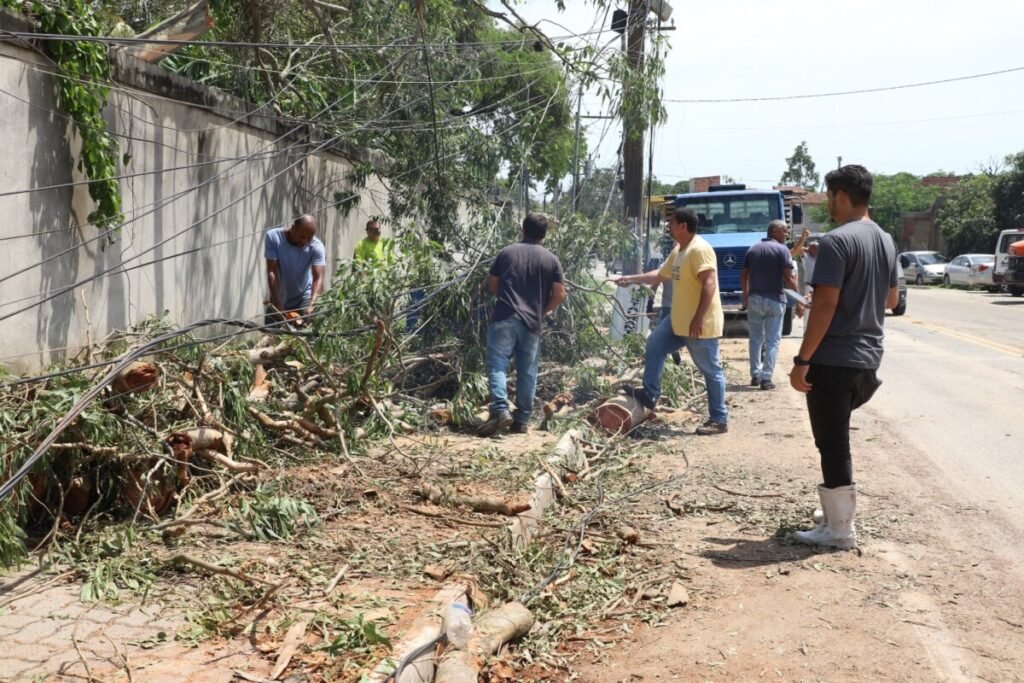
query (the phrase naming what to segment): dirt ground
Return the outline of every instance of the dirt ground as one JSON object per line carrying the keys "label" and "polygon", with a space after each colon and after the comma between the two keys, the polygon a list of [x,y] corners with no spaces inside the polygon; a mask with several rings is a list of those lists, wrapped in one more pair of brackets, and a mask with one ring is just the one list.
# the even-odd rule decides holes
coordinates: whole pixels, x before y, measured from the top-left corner
{"label": "dirt ground", "polygon": [[[423,479],[471,493],[528,494],[539,463],[557,439],[545,431],[484,441],[463,433],[404,436],[373,458],[291,468],[280,476],[288,492],[315,506],[323,525],[284,543],[244,541],[216,526],[189,529],[188,553],[253,574],[263,587],[198,573],[160,574],[160,591],[141,603],[80,604],[78,586],[27,574],[0,593],[0,680],[120,680],[220,682],[268,677],[290,626],[303,618],[312,624],[288,680],[356,680],[392,651],[361,636],[364,622],[376,624],[395,643],[442,584],[432,571],[475,576],[492,599],[510,600],[549,574],[590,509],[602,508],[589,522],[573,566],[529,602],[538,623],[527,638],[504,651],[482,680],[611,683],[639,681],[1024,681],[1024,610],[1020,538],[1007,538],[996,502],[985,509],[963,505],[921,454],[898,444],[890,424],[863,411],[854,417],[855,471],[858,483],[861,551],[819,552],[790,542],[788,533],[809,526],[820,474],[802,397],[785,384],[788,361],[777,372],[778,390],[766,392],[746,387],[746,339],[727,339],[722,344],[729,366],[730,433],[704,439],[691,435],[699,415],[684,409],[665,413],[635,435],[596,449],[609,455],[590,457],[607,473],[593,480],[566,482],[567,496],[549,514],[526,554],[505,546],[495,517],[432,505],[415,495],[412,483]],[[626,523],[638,532],[639,543],[622,542],[618,527]],[[797,340],[786,339],[779,358],[792,358]]]}
{"label": "dirt ground", "polygon": [[[790,365],[782,360],[777,391],[765,392],[745,387],[745,340],[725,340],[725,356],[734,359],[730,372],[730,433],[717,438],[681,440],[694,472],[676,493],[675,505],[685,508],[679,517],[669,513],[663,496],[647,496],[633,507],[667,512],[649,531],[662,544],[666,566],[683,567],[673,578],[688,588],[689,603],[672,611],[659,623],[578,643],[570,672],[559,679],[594,683],[671,680],[690,681],[1024,681],[1024,597],[1020,545],[1005,536],[998,511],[963,506],[950,494],[951,484],[930,471],[920,454],[897,445],[889,425],[860,411],[853,419],[854,468],[859,489],[858,526],[862,551],[813,552],[784,538],[790,530],[809,525],[819,471],[802,397],[784,383]],[[664,454],[649,463],[652,478],[679,471],[680,459]],[[784,340],[779,359],[792,358],[798,340]]]}

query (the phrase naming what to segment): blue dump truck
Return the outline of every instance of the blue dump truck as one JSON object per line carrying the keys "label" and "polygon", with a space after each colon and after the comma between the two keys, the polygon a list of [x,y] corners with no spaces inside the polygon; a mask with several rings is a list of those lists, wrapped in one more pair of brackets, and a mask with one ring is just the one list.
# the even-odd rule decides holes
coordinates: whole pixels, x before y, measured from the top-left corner
{"label": "blue dump truck", "polygon": [[[682,207],[692,210],[698,217],[698,232],[714,248],[717,258],[718,284],[723,306],[727,310],[738,314],[742,301],[741,273],[746,252],[753,245],[766,236],[768,222],[777,219],[786,220],[789,224],[802,222],[802,206],[789,207],[793,215],[789,215],[786,200],[782,192],[775,190],[751,190],[740,184],[712,185],[707,192],[663,196],[663,208],[666,214],[675,208]],[[787,309],[784,331],[788,335],[792,322],[792,309]]]}

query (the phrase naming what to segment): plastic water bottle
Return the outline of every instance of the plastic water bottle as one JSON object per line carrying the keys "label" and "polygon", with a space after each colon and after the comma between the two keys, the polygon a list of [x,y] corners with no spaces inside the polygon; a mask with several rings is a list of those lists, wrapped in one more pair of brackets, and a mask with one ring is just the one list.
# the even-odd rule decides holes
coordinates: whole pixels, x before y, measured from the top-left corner
{"label": "plastic water bottle", "polygon": [[465,604],[461,602],[455,602],[448,606],[444,616],[444,629],[447,640],[454,647],[461,650],[466,648],[471,637],[473,629],[472,620],[472,610]]}

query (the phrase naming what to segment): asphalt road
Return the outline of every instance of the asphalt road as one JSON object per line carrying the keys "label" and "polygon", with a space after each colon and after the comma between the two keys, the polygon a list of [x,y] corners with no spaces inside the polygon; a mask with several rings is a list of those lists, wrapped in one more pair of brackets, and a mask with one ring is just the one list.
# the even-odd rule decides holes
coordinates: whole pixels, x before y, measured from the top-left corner
{"label": "asphalt road", "polygon": [[927,458],[959,498],[956,504],[971,505],[1002,515],[1014,528],[1015,536],[1024,536],[1024,298],[930,287],[912,287],[909,292],[907,313],[901,317],[886,317],[886,353],[879,374],[885,383],[865,410],[889,423],[900,442]]}

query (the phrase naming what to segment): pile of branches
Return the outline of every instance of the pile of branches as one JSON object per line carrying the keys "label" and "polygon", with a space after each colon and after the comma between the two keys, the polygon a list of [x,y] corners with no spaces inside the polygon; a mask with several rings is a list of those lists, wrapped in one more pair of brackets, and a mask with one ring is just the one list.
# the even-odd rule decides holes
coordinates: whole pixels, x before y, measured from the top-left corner
{"label": "pile of branches", "polygon": [[[300,461],[347,456],[375,440],[417,430],[473,427],[488,399],[484,371],[485,339],[493,298],[481,288],[496,248],[517,239],[518,225],[494,219],[489,231],[475,227],[466,231],[475,243],[465,252],[454,254],[410,229],[398,243],[399,261],[385,268],[342,263],[303,334],[265,337],[221,335],[218,343],[185,335],[162,344],[152,342],[173,334],[167,321],[153,320],[87,349],[86,358],[33,381],[9,382],[0,389],[0,485],[8,481],[33,455],[42,455],[10,496],[0,502],[0,565],[18,562],[27,547],[38,547],[101,516],[134,521],[179,515],[190,501],[241,480]],[[571,292],[568,302],[546,326],[541,399],[548,400],[571,385],[587,389],[573,404],[610,392],[581,361],[609,349],[594,323],[607,314],[607,299],[593,292],[591,245],[612,235],[589,235],[584,225],[556,231],[548,241],[562,259],[568,279],[589,284]],[[109,363],[147,344],[146,353],[108,379]],[[617,354],[627,353],[635,362],[640,355],[622,346]],[[98,391],[94,401],[81,400]],[[59,431],[50,448],[43,447]]]}
{"label": "pile of branches", "polygon": [[[176,515],[183,502],[266,470],[306,459],[344,453],[372,433],[412,430],[403,410],[382,393],[371,393],[375,388],[388,386],[403,364],[381,362],[386,329],[383,322],[353,338],[353,344],[369,344],[369,353],[349,356],[346,363],[322,364],[306,338],[299,336],[265,337],[244,342],[237,336],[218,346],[195,338],[163,348],[122,367],[104,387],[106,361],[123,357],[126,351],[166,334],[170,326],[161,321],[150,321],[93,349],[80,372],[57,371],[33,381],[9,382],[0,393],[0,483],[6,482],[57,432],[56,441],[46,449],[7,499],[0,501],[0,564],[9,565],[23,557],[26,544],[38,547],[98,516],[134,521]],[[99,387],[101,391],[92,402],[82,400]]]}

